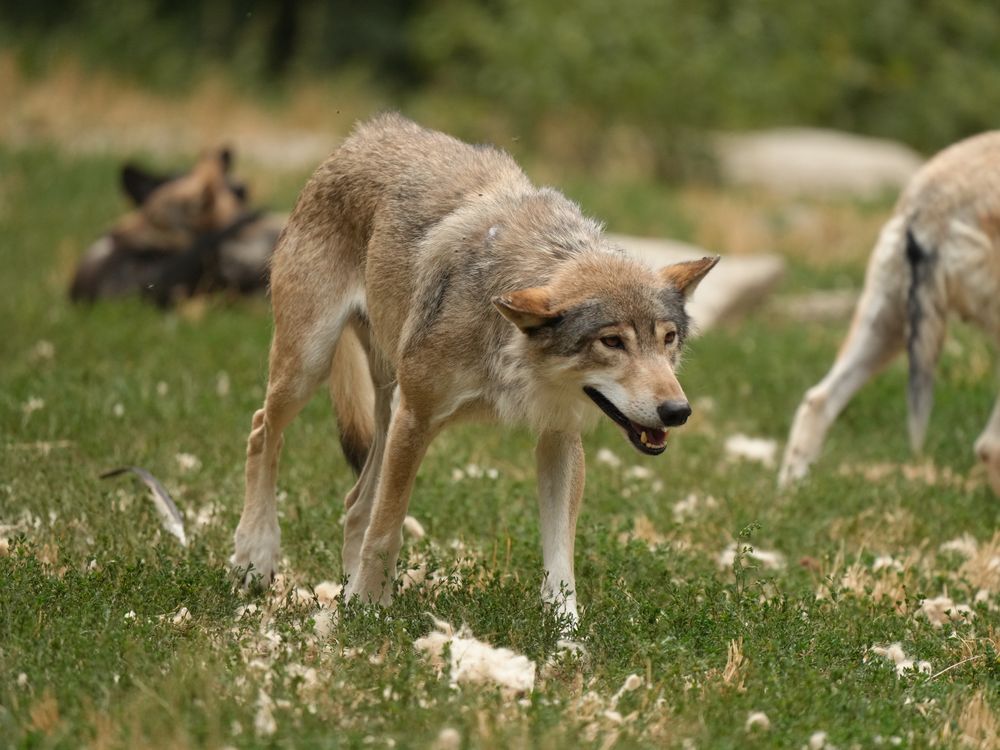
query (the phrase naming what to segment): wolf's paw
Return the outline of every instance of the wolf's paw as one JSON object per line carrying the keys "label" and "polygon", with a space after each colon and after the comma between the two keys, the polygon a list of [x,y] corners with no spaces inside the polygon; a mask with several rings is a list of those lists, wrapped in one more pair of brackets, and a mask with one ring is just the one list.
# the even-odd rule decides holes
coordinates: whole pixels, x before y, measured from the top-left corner
{"label": "wolf's paw", "polygon": [[579,626],[579,616],[575,593],[562,587],[558,590],[553,590],[543,584],[542,593],[543,606],[549,607],[560,623],[560,633],[565,638],[569,638],[576,634]]}
{"label": "wolf's paw", "polygon": [[230,566],[242,577],[241,584],[245,589],[256,585],[267,587],[273,582],[278,568],[280,556],[280,532],[277,526],[245,530],[241,523],[235,534],[235,551],[230,560]]}
{"label": "wolf's paw", "polygon": [[803,479],[807,475],[810,464],[801,454],[795,455],[789,455],[786,453],[778,475],[778,487],[783,489]]}
{"label": "wolf's paw", "polygon": [[392,585],[387,579],[384,571],[384,567],[362,563],[356,577],[349,579],[344,598],[347,603],[352,602],[366,604],[377,603],[386,608],[391,603]]}

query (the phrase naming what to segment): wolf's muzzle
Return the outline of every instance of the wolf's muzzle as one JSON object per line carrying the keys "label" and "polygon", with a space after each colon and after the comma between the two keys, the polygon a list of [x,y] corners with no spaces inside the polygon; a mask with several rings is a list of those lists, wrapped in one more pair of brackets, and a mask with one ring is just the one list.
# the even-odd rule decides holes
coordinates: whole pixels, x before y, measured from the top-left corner
{"label": "wolf's muzzle", "polygon": [[584,391],[604,413],[623,429],[633,446],[641,452],[650,455],[659,455],[666,450],[666,441],[669,430],[651,426],[647,426],[634,422],[627,417],[606,397],[596,389],[585,385]]}

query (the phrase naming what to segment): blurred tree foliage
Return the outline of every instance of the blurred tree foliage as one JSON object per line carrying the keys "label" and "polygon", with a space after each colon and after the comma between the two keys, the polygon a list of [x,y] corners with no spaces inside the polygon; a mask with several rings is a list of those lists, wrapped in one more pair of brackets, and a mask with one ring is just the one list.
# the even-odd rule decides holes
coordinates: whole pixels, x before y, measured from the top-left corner
{"label": "blurred tree foliage", "polygon": [[990,0],[813,0],[807,3],[782,0],[574,0],[567,2],[504,0],[480,3],[440,2],[414,19],[411,39],[435,81],[484,94],[530,118],[564,107],[584,108],[597,117],[658,127],[735,128],[807,123],[899,138],[931,151],[964,135],[1000,125],[1000,3]]}
{"label": "blurred tree foliage", "polygon": [[51,55],[69,50],[91,63],[118,67],[160,87],[186,85],[207,65],[222,66],[244,83],[278,85],[302,75],[325,75],[348,67],[366,70],[375,83],[400,98],[427,90],[475,98],[515,119],[528,131],[549,117],[581,112],[595,126],[624,125],[640,128],[659,144],[681,132],[788,124],[813,124],[899,138],[929,152],[974,131],[996,127],[1000,116],[1000,4],[993,0],[698,0],[362,0],[127,0],[14,0],[0,3],[0,43],[15,44],[28,64],[40,68]]}

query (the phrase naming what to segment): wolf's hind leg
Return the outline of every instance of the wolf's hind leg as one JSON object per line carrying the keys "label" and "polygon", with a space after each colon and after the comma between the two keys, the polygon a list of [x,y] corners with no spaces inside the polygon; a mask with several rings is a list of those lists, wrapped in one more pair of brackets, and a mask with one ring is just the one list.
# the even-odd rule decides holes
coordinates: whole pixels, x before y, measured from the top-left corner
{"label": "wolf's hind leg", "polygon": [[417,471],[429,444],[435,432],[426,419],[409,406],[405,394],[392,414],[369,522],[362,542],[357,575],[348,582],[346,597],[348,601],[357,596],[364,602],[377,602],[385,606],[391,601],[392,583],[395,577],[397,559],[402,542],[401,531]]}
{"label": "wolf's hind leg", "polygon": [[805,476],[811,464],[818,458],[828,429],[856,392],[901,351],[905,342],[906,286],[908,279],[902,249],[904,230],[901,219],[897,218],[886,225],[869,263],[864,290],[856,308],[850,331],[830,371],[818,384],[808,390],[798,407],[788,439],[778,479],[779,486],[785,486]]}
{"label": "wolf's hind leg", "polygon": [[258,576],[265,585],[273,580],[279,562],[280,536],[275,496],[279,456],[284,432],[329,373],[333,351],[349,311],[346,305],[332,306],[328,303],[309,320],[276,313],[275,330],[270,353],[269,376],[264,406],[254,414],[247,446],[244,508],[235,535],[235,552],[231,559],[233,567],[246,570],[245,586]]}
{"label": "wolf's hind leg", "polygon": [[579,434],[560,432],[543,432],[539,438],[536,450],[540,519],[545,577],[542,584],[542,598],[570,620],[574,627],[578,621],[577,602],[574,569],[574,557],[576,525],[584,488],[585,470],[584,452]]}
{"label": "wolf's hind leg", "polygon": [[976,441],[974,449],[976,454],[986,467],[988,479],[994,492],[1000,497],[1000,398],[998,398],[986,427]]}

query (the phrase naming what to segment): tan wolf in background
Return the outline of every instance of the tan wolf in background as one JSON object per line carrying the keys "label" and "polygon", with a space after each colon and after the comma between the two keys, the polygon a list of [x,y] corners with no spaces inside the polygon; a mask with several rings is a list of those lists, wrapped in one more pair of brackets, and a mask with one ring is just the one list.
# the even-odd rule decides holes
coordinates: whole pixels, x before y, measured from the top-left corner
{"label": "tan wolf in background", "polygon": [[[914,451],[922,449],[932,405],[934,369],[944,340],[949,311],[979,326],[1000,342],[1000,132],[994,131],[961,141],[936,155],[913,177],[900,197],[892,218],[884,226],[869,263],[864,290],[856,309],[851,329],[829,374],[806,393],[796,413],[779,474],[779,484],[783,486],[804,476],[820,452],[827,430],[859,388],[906,346],[909,358],[909,435]],[[987,468],[992,488],[1000,495],[1000,399],[986,427],[975,443],[975,452]]]}
{"label": "tan wolf in background", "polygon": [[232,177],[233,153],[228,148],[206,150],[191,169],[181,174],[155,174],[128,163],[121,171],[121,187],[134,206],[82,254],[69,289],[73,301],[86,302],[138,294],[166,305],[196,293],[219,289],[248,294],[265,288],[267,280],[267,263],[284,222],[285,216],[252,209],[248,204],[246,185]]}
{"label": "tan wolf in background", "polygon": [[[265,404],[254,416],[247,450],[245,507],[235,535],[234,566],[268,582],[278,565],[280,539],[274,490],[283,432],[322,381],[330,379],[343,439],[368,458],[347,498],[342,567],[348,580],[346,598],[389,603],[404,519],[417,470],[431,440],[446,425],[462,419],[486,419],[530,425],[539,435],[536,454],[544,567],[543,598],[575,622],[577,613],[573,560],[575,527],[584,485],[584,459],[580,433],[597,420],[595,404],[619,426],[637,449],[652,456],[665,451],[668,429],[685,423],[692,410],[674,373],[689,326],[684,301],[718,259],[711,257],[654,270],[609,244],[599,227],[556,190],[535,188],[508,154],[490,146],[471,146],[390,113],[362,124],[315,173],[301,194],[272,260],[271,286],[275,323]],[[374,394],[352,399],[351,384],[374,383]]]}

